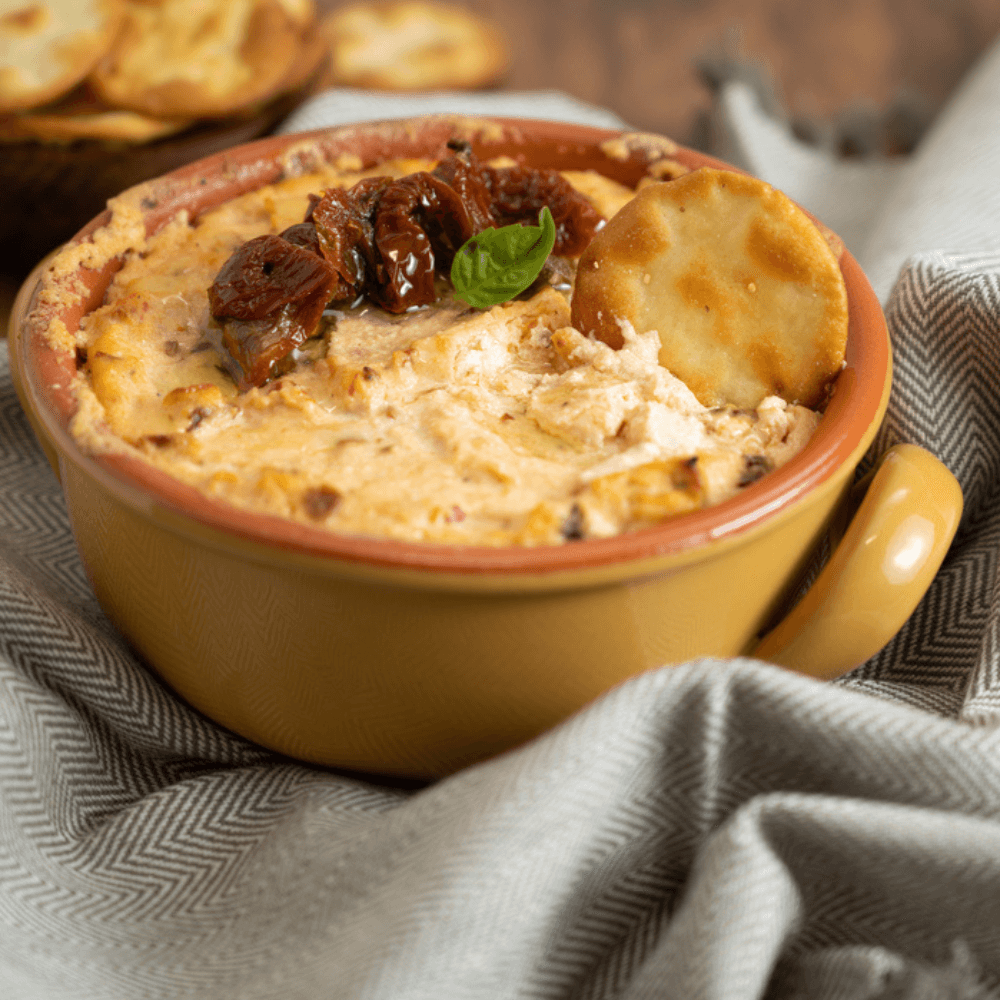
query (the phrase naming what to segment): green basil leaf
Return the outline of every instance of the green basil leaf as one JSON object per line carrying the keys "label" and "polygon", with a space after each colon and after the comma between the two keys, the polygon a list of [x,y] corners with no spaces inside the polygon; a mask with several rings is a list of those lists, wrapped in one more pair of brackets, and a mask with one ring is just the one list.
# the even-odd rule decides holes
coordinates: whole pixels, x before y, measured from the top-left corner
{"label": "green basil leaf", "polygon": [[516,224],[496,229],[487,229],[469,239],[456,254],[450,271],[456,297],[477,308],[484,309],[511,299],[530,286],[541,271],[555,243],[556,230],[551,212],[547,206],[541,209],[538,227]]}

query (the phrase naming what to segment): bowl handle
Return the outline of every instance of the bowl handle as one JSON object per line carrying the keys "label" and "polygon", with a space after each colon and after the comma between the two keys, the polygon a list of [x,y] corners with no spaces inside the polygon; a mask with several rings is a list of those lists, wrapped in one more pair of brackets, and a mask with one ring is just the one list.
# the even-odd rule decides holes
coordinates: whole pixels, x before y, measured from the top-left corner
{"label": "bowl handle", "polygon": [[929,450],[903,443],[890,448],[883,457],[861,503],[837,547],[814,583],[786,618],[760,641],[751,656],[823,679],[841,676],[879,651],[895,635],[916,607],[940,566],[955,534],[963,508],[962,490],[952,473]]}

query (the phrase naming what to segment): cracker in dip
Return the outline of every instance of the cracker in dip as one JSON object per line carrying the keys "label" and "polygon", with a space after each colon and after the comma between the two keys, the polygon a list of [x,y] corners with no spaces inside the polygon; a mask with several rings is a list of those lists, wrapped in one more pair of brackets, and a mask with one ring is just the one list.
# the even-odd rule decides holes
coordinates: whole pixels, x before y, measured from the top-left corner
{"label": "cracker in dip", "polygon": [[[101,307],[84,318],[77,347],[86,360],[75,386],[80,405],[71,430],[89,452],[129,452],[204,492],[242,509],[272,514],[337,532],[409,541],[491,546],[556,544],[637,530],[686,511],[725,500],[794,456],[809,441],[819,414],[770,395],[753,408],[705,405],[659,362],[660,343],[656,330],[639,333],[622,320],[617,350],[570,325],[575,258],[556,260],[524,294],[485,310],[470,308],[439,278],[435,303],[392,314],[365,300],[328,307],[317,334],[295,349],[267,382],[240,392],[224,362],[220,325],[209,313],[208,289],[234,251],[249,239],[282,231],[304,219],[311,193],[353,185],[365,176],[399,177],[435,167],[433,162],[396,160],[364,172],[346,161],[309,176],[292,178],[233,200],[191,222],[181,215],[126,258]],[[565,175],[606,218],[632,197],[619,183],[591,173]]]}

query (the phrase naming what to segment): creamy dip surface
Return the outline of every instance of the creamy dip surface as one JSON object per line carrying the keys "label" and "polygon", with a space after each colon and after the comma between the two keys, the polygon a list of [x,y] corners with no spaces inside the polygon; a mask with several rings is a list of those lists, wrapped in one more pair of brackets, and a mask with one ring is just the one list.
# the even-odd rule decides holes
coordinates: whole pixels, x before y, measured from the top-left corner
{"label": "creamy dip surface", "polygon": [[[326,312],[320,334],[295,351],[282,374],[263,386],[240,393],[220,362],[221,335],[209,312],[207,291],[223,264],[243,241],[302,221],[310,194],[377,174],[400,176],[434,166],[432,161],[395,161],[364,172],[343,157],[337,166],[248,193],[195,220],[180,216],[126,257],[100,308],[86,316],[76,343],[82,364],[76,388],[79,408],[70,429],[87,451],[128,451],[209,495],[246,510],[274,514],[337,532],[412,541],[498,546],[552,544],[631,531],[730,497],[801,450],[818,424],[819,414],[770,396],[753,411],[706,407],[658,362],[659,338],[655,332],[638,335],[623,323],[624,347],[616,351],[569,326],[573,262],[564,262],[519,298],[483,311],[453,298],[445,281],[437,304],[394,316],[366,302]],[[564,174],[608,218],[633,192],[596,173]]]}

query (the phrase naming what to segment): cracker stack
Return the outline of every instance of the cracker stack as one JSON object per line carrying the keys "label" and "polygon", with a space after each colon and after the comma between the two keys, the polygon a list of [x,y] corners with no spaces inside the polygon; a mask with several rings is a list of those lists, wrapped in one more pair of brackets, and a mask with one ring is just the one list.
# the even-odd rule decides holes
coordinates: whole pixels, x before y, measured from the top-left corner
{"label": "cracker stack", "polygon": [[[507,63],[507,46],[498,30],[455,6],[418,0],[357,5],[356,0],[0,0],[0,188],[6,195],[0,219],[0,274],[24,275],[37,260],[100,212],[109,197],[132,185],[267,133],[308,93],[330,86],[363,86],[402,90],[471,88],[496,84]],[[334,11],[321,23],[315,6]]]}
{"label": "cracker stack", "polygon": [[0,138],[63,143],[85,138],[140,143],[176,133],[196,121],[252,115],[269,102],[301,87],[319,71],[327,55],[328,41],[319,29],[313,0],[0,0]]}
{"label": "cracker stack", "polygon": [[509,49],[500,29],[457,7],[421,0],[341,5],[319,24],[314,0],[0,0],[0,140],[69,143],[84,139],[139,144],[173,135],[195,122],[252,115],[269,103],[318,79],[318,86],[348,86],[405,91],[481,88],[498,84],[509,63]]}

